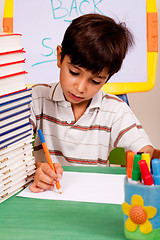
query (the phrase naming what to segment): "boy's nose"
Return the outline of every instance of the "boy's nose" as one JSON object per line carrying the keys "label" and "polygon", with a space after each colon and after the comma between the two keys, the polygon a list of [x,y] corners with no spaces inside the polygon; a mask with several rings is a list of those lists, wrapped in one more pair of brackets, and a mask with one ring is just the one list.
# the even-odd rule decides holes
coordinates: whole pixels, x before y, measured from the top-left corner
{"label": "boy's nose", "polygon": [[86,91],[87,87],[87,81],[85,80],[78,80],[80,81],[76,82],[75,87],[78,92],[83,93]]}

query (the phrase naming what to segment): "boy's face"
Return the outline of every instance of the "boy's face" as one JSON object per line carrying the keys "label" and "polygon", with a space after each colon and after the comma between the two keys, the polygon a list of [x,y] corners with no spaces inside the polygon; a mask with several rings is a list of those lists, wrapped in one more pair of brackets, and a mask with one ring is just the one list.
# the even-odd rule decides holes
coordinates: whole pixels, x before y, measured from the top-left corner
{"label": "boy's face", "polygon": [[92,72],[88,71],[87,70],[76,65],[71,64],[71,61],[69,56],[67,54],[64,58],[62,62],[61,61],[61,48],[59,45],[57,48],[57,65],[60,69],[60,81],[63,92],[65,97],[67,101],[71,103],[72,107],[74,105],[82,105],[87,107],[88,103],[89,103],[90,99],[92,99],[102,87],[105,83],[109,75],[105,69],[99,74],[92,74]]}

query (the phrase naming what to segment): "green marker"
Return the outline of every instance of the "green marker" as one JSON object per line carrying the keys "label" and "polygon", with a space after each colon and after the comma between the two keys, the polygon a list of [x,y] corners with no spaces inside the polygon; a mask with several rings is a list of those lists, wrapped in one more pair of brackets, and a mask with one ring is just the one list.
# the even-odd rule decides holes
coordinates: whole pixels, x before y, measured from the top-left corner
{"label": "green marker", "polygon": [[141,180],[141,173],[139,165],[139,161],[141,160],[141,156],[142,155],[138,154],[134,156],[133,165],[132,175],[132,179],[131,183],[138,184],[138,180]]}

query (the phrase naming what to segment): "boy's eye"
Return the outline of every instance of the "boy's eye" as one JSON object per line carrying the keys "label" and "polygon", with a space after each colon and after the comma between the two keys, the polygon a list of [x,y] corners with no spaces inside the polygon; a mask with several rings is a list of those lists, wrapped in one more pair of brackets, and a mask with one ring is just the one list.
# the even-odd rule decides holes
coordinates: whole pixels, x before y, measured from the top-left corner
{"label": "boy's eye", "polygon": [[92,79],[91,80],[94,84],[98,84],[97,85],[101,83],[102,82],[98,82]]}
{"label": "boy's eye", "polygon": [[75,76],[79,75],[80,74],[71,70],[69,70],[70,74],[74,75]]}

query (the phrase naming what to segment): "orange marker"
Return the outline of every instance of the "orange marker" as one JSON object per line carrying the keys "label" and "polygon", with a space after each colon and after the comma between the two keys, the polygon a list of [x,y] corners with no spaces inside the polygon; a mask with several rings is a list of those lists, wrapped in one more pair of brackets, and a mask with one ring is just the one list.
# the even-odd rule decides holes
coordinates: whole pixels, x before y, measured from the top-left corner
{"label": "orange marker", "polygon": [[13,7],[14,9],[13,2],[15,0],[5,0],[4,3],[5,1],[4,9],[3,24],[3,32],[12,33],[13,33]]}
{"label": "orange marker", "polygon": [[[49,151],[44,138],[41,128],[40,130],[39,128],[38,132],[41,142],[45,155],[48,163],[51,168],[54,172],[56,172],[54,166],[54,165],[51,158]],[[59,191],[60,194],[62,194],[60,183],[57,181],[56,182],[56,186]]]}
{"label": "orange marker", "polygon": [[127,177],[129,183],[132,178],[132,173],[133,165],[133,161],[135,153],[131,151],[127,151],[129,152],[126,152],[127,166],[127,170],[126,168],[127,173]]}

